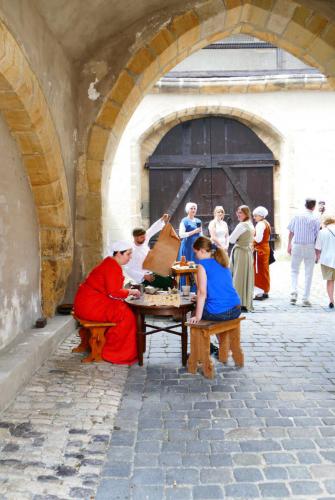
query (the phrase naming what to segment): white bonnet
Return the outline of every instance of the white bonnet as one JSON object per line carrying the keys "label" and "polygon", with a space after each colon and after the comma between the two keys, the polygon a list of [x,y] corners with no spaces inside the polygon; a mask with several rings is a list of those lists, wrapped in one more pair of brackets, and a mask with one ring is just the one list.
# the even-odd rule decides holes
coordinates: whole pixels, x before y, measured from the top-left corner
{"label": "white bonnet", "polygon": [[185,206],[185,212],[188,213],[190,209],[194,206],[196,207],[194,208],[197,208],[197,204],[193,202],[188,202]]}
{"label": "white bonnet", "polygon": [[256,215],[260,216],[264,218],[268,215],[268,211],[265,207],[261,206],[257,206],[253,211],[253,215],[255,216]]}
{"label": "white bonnet", "polygon": [[132,248],[132,243],[128,242],[130,241],[122,240],[117,240],[119,241],[112,242],[110,246],[111,253],[124,251]]}

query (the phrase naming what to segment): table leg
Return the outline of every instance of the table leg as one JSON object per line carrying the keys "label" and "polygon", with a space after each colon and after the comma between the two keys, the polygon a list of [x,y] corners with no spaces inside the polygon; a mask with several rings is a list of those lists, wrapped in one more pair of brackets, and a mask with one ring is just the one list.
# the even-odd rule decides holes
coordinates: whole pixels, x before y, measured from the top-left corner
{"label": "table leg", "polygon": [[138,362],[139,366],[143,366],[143,362],[144,342],[144,336],[142,331],[144,320],[144,318],[142,314],[138,313],[137,312],[136,317],[137,332],[136,335],[137,344],[138,358]]}
{"label": "table leg", "polygon": [[189,286],[190,286],[190,279],[189,274],[185,274],[185,284]]}
{"label": "table leg", "polygon": [[146,331],[145,316],[143,315],[141,315],[142,323],[141,330],[143,334],[142,336],[143,342],[143,351],[145,354],[146,350],[146,337],[145,333]]}
{"label": "table leg", "polygon": [[188,335],[186,321],[186,315],[187,313],[183,311],[182,316],[182,333],[181,338],[182,358],[182,365],[186,367],[187,361],[187,345]]}

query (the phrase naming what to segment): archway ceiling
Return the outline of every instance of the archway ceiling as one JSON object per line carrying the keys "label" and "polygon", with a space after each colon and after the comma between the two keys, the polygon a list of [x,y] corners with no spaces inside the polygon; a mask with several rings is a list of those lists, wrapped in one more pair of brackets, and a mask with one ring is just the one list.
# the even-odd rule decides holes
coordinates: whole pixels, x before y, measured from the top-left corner
{"label": "archway ceiling", "polygon": [[[63,47],[69,57],[78,62],[84,62],[90,59],[94,53],[115,37],[122,36],[123,32],[132,28],[138,35],[150,25],[160,26],[169,20],[170,16],[206,2],[206,0],[190,0],[186,1],[176,0],[87,0],[59,0],[55,1],[45,0],[33,0],[38,11],[44,19],[50,30]],[[303,5],[321,13],[327,17],[335,20],[335,0],[286,0],[288,4]]]}

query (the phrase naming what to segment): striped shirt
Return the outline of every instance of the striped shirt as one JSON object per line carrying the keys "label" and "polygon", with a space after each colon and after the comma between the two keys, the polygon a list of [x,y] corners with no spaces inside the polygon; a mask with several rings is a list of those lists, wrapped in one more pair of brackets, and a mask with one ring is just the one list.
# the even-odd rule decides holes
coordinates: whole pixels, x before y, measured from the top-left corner
{"label": "striped shirt", "polygon": [[306,209],[304,213],[296,216],[292,219],[288,226],[288,230],[295,235],[294,236],[292,242],[296,244],[306,245],[309,244],[314,244],[319,233],[320,225],[318,218],[314,215],[312,211]]}

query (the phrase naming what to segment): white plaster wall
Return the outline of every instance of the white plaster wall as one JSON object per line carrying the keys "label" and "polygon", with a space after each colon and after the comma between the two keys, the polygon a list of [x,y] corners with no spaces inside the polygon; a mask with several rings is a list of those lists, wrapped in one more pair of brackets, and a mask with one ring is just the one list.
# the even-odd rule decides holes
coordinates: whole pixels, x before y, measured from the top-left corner
{"label": "white plaster wall", "polygon": [[1,115],[0,116],[0,149],[1,153],[0,162],[0,350],[9,343],[19,333],[26,329],[31,328],[36,319],[41,315],[40,306],[40,274],[39,235],[35,209],[30,186],[16,144],[9,131]]}
{"label": "white plaster wall", "polygon": [[287,225],[291,217],[303,207],[304,197],[311,196],[327,200],[327,213],[335,213],[334,181],[335,149],[334,143],[335,129],[335,92],[301,91],[286,91],[282,92],[251,94],[193,95],[187,94],[154,94],[146,96],[139,106],[128,124],[118,148],[113,164],[107,158],[105,168],[110,174],[109,195],[104,201],[103,220],[104,226],[105,248],[107,249],[108,241],[119,238],[129,238],[132,228],[141,221],[141,188],[140,137],[153,125],[172,113],[200,106],[223,106],[248,112],[269,123],[282,137],[280,148],[280,166],[279,199],[275,207],[277,224],[276,230],[280,235],[283,249],[287,239]]}

